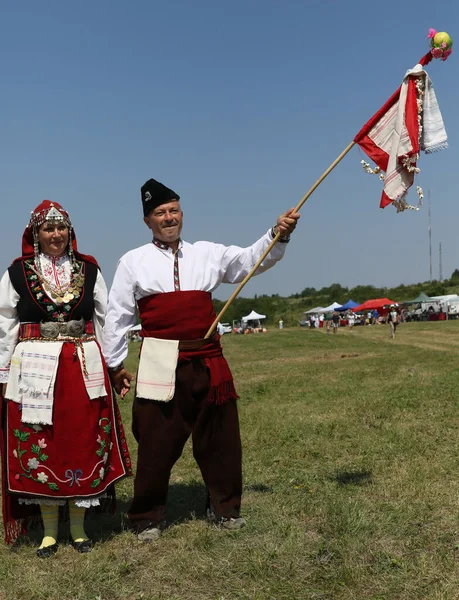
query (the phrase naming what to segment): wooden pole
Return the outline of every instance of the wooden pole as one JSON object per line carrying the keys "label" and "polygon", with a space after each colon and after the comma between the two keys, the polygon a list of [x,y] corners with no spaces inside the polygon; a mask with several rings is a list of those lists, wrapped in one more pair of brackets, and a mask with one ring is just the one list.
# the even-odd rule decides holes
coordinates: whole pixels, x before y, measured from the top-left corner
{"label": "wooden pole", "polygon": [[[221,318],[246,284],[251,278],[257,270],[263,261],[272,249],[281,235],[278,233],[263,253],[247,276],[242,281],[221,310],[212,324],[205,336],[205,339],[211,336]],[[355,143],[353,140],[333,162],[322,175],[308,191],[293,211],[298,212],[307,200],[317,188],[335,167],[353,147]]]}

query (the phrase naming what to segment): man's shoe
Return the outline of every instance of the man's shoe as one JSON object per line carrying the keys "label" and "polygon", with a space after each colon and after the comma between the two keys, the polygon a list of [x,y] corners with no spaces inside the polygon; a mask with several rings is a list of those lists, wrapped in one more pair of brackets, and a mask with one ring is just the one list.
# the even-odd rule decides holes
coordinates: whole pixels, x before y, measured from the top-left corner
{"label": "man's shoe", "polygon": [[238,530],[245,526],[246,522],[243,517],[231,518],[222,517],[216,521],[221,528],[229,530]]}
{"label": "man's shoe", "polygon": [[137,539],[142,542],[146,543],[150,543],[158,540],[161,535],[163,527],[162,523],[157,524],[149,526],[141,531],[137,535]]}
{"label": "man's shoe", "polygon": [[42,548],[38,548],[36,552],[37,557],[42,558],[48,558],[55,554],[58,549],[59,545],[57,542],[49,546],[46,546]]}
{"label": "man's shoe", "polygon": [[234,518],[230,517],[217,517],[211,510],[207,510],[207,517],[210,522],[224,529],[229,530],[238,530],[245,526],[247,521],[242,517],[238,517]]}

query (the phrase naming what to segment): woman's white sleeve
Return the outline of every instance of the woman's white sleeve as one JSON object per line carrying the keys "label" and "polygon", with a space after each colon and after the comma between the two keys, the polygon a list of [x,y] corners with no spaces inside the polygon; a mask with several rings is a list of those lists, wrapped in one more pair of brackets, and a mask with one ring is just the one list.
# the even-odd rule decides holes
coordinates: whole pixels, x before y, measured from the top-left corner
{"label": "woman's white sleeve", "polygon": [[10,360],[18,341],[19,327],[19,320],[17,310],[17,305],[19,301],[19,295],[13,287],[8,271],[7,270],[0,281],[0,383],[6,383],[8,380]]}

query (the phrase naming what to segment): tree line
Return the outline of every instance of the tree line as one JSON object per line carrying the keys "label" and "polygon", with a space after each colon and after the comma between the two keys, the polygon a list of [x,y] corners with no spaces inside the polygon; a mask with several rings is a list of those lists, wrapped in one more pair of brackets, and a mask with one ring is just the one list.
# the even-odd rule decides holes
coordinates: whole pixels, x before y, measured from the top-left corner
{"label": "tree line", "polygon": [[[269,295],[256,295],[252,298],[237,297],[221,320],[232,324],[233,320],[237,320],[253,311],[266,315],[266,325],[273,326],[281,317],[287,325],[294,325],[304,318],[304,311],[317,306],[327,306],[336,301],[342,305],[350,299],[360,303],[373,298],[385,297],[398,302],[414,299],[421,292],[429,296],[437,296],[452,293],[457,293],[459,289],[459,269],[455,269],[450,279],[439,281],[430,281],[407,285],[403,284],[391,288],[368,285],[360,285],[350,288],[334,283],[329,286],[318,289],[311,287],[304,288],[301,292],[283,298],[277,294]],[[226,302],[215,299],[214,306],[217,314]]]}

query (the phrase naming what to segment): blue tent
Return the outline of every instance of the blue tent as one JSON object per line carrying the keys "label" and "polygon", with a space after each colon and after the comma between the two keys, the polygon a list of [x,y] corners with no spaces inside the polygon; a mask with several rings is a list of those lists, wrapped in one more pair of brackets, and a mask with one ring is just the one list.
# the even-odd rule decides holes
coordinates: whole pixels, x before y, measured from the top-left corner
{"label": "blue tent", "polygon": [[355,302],[351,299],[349,299],[347,303],[346,303],[340,307],[335,309],[337,311],[342,312],[357,307],[355,306],[359,306],[359,303]]}

